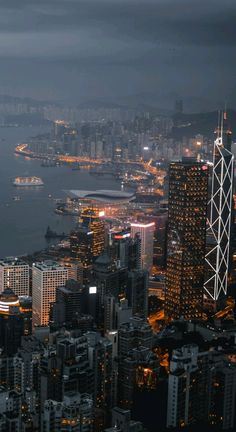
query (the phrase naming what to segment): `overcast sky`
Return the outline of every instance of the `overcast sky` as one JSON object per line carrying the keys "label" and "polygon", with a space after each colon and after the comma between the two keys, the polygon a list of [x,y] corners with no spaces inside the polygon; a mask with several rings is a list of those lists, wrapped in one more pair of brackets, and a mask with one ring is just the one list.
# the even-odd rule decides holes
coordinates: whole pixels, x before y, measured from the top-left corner
{"label": "overcast sky", "polygon": [[77,102],[106,97],[119,101],[121,97],[139,94],[145,98],[147,93],[162,96],[171,95],[187,98],[192,96],[215,100],[227,100],[236,106],[236,0],[0,0],[0,93],[46,99],[62,99]]}

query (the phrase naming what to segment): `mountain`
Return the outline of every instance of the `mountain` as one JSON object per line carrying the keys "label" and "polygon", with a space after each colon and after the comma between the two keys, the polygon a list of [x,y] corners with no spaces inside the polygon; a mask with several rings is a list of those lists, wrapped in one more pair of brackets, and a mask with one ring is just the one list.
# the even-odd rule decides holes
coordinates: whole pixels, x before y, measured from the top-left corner
{"label": "mountain", "polygon": [[[173,115],[173,119],[174,125],[172,129],[171,136],[175,139],[180,139],[180,140],[184,137],[190,138],[198,134],[201,134],[209,138],[213,138],[215,129],[217,128],[218,122],[218,111],[214,111],[210,112],[186,114],[177,114]],[[227,112],[228,122],[228,126],[232,131],[233,137],[236,136],[236,111],[233,109],[229,109]]]}

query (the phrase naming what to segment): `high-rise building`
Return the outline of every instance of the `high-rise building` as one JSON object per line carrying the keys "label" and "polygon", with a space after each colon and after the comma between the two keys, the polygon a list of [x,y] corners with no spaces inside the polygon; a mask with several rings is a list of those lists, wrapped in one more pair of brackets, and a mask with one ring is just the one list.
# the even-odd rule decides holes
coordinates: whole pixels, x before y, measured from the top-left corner
{"label": "high-rise building", "polygon": [[65,286],[57,288],[56,293],[56,298],[55,302],[52,307],[52,314],[53,322],[60,325],[72,323],[73,320],[77,319],[82,309],[82,297],[83,295],[82,288],[78,282],[72,279],[67,281],[66,282]]}
{"label": "high-rise building", "polygon": [[228,121],[228,115],[226,110],[225,109],[223,116],[223,143],[225,148],[230,152],[232,152],[232,132],[229,126]]}
{"label": "high-rise building", "polygon": [[24,334],[24,315],[20,309],[20,304],[18,296],[16,296],[12,290],[6,288],[0,295],[0,347],[6,355],[10,355],[15,354],[20,346],[21,338]]}
{"label": "high-rise building", "polygon": [[108,332],[113,330],[117,330],[121,324],[128,322],[132,315],[132,307],[128,306],[128,301],[126,298],[122,298],[120,301],[112,296],[104,296],[104,332]]}
{"label": "high-rise building", "polygon": [[167,427],[179,428],[183,427],[187,427],[199,422],[206,423],[220,427],[216,430],[233,428],[234,423],[235,405],[236,379],[236,369],[227,361],[227,357],[222,353],[212,350],[213,351],[200,352],[197,345],[186,345],[179,349],[173,351],[170,366],[170,373],[168,379]]}
{"label": "high-rise building", "polygon": [[155,390],[157,385],[157,380],[159,372],[159,361],[156,355],[149,349],[143,346],[139,346],[130,350],[126,357],[120,359],[119,364],[118,387],[119,403],[122,407],[131,408],[134,402],[134,392],[139,389],[144,392],[147,391]]}
{"label": "high-rise building", "polygon": [[97,216],[96,212],[92,209],[89,208],[84,210],[80,218],[79,224],[77,225],[76,229],[72,231],[70,236],[71,254],[72,258],[76,258],[82,263],[85,268],[90,266],[97,257],[103,253],[105,245],[105,229],[104,222]]}
{"label": "high-rise building", "polygon": [[29,295],[29,265],[20,259],[12,257],[8,258],[3,259],[5,260],[0,260],[0,293],[6,289],[6,288],[10,288],[17,296]]}
{"label": "high-rise building", "polygon": [[100,333],[92,332],[88,332],[86,335],[88,342],[88,355],[90,368],[94,371],[95,383],[95,403],[96,407],[104,410],[104,415],[107,416],[109,415],[109,411],[112,407],[112,381],[113,371],[112,367],[113,363],[112,348],[112,343],[107,338],[101,337]]}
{"label": "high-rise building", "polygon": [[46,261],[33,264],[32,271],[32,292],[33,314],[33,326],[42,325],[48,325],[49,321],[49,316],[51,304],[55,302],[56,298],[56,290],[58,287],[65,286],[66,281],[68,278],[68,271],[62,266],[56,262],[52,261]]}
{"label": "high-rise building", "polygon": [[233,207],[233,202],[232,198],[233,190],[234,164],[234,157],[231,151],[231,136],[227,132],[223,133],[223,125],[221,131],[218,131],[218,136],[214,144],[213,166],[211,192],[209,204],[209,214],[207,226],[206,268],[206,273],[204,287],[204,293],[206,297],[216,302],[222,296],[226,295],[227,291],[229,263],[230,255],[230,247],[231,219]]}
{"label": "high-rise building", "polygon": [[116,233],[112,236],[112,254],[114,258],[119,264],[120,267],[126,267],[130,271],[136,269],[141,269],[141,240],[138,234],[135,238],[131,238],[131,234],[128,230]]}
{"label": "high-rise building", "polygon": [[119,345],[119,354],[121,358],[126,357],[131,350],[139,346],[145,347],[151,350],[152,346],[153,339],[153,335],[151,327],[145,320],[138,317],[132,317],[129,321],[121,325],[118,331]]}
{"label": "high-rise building", "polygon": [[133,315],[138,315],[142,317],[147,318],[148,312],[148,272],[144,270],[135,270],[128,273],[127,296],[130,308],[131,306]]}
{"label": "high-rise building", "polygon": [[203,300],[203,292],[205,257],[206,222],[207,216],[208,176],[208,168],[206,164],[196,162],[193,158],[183,158],[182,162],[175,162],[170,164],[169,205],[168,222],[166,287],[165,304],[165,314],[170,319],[177,319],[181,317],[188,319],[201,317],[201,313]]}
{"label": "high-rise building", "polygon": [[154,236],[155,224],[154,222],[148,223],[142,223],[136,222],[138,223],[131,223],[131,237],[134,238],[138,235],[140,237],[141,243],[141,268],[150,272],[152,268],[153,262],[153,258]]}
{"label": "high-rise building", "polygon": [[117,268],[116,264],[115,264],[107,254],[103,254],[95,261],[94,268],[94,279],[96,286],[97,286],[101,304],[105,303],[104,302],[104,296],[108,295],[112,295],[116,298],[123,297],[126,289],[127,283],[127,268]]}

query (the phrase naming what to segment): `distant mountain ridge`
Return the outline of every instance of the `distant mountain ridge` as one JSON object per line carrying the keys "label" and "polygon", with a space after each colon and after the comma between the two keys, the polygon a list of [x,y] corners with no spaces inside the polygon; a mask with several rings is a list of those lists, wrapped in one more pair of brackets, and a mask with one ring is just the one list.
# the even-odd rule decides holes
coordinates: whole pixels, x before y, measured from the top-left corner
{"label": "distant mountain ridge", "polygon": [[[187,114],[174,114],[172,118],[173,118],[174,125],[172,129],[171,136],[176,139],[181,139],[184,137],[191,138],[198,134],[201,134],[209,138],[213,138],[214,132],[218,125],[218,111],[214,111],[210,112]],[[233,137],[236,141],[236,110],[232,109],[227,109],[227,116],[228,120],[227,123],[232,132]]]}

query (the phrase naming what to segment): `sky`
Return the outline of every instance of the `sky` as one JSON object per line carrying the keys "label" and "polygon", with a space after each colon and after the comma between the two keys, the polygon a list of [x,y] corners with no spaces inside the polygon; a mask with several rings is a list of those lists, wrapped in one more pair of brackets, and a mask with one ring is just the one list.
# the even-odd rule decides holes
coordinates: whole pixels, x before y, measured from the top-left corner
{"label": "sky", "polygon": [[174,98],[192,99],[210,102],[225,101],[236,108],[236,24],[236,0],[0,0],[0,93],[46,100],[62,100],[78,103],[100,99],[111,100],[118,103],[123,102],[137,101],[146,103],[155,100],[158,106],[167,104]]}

